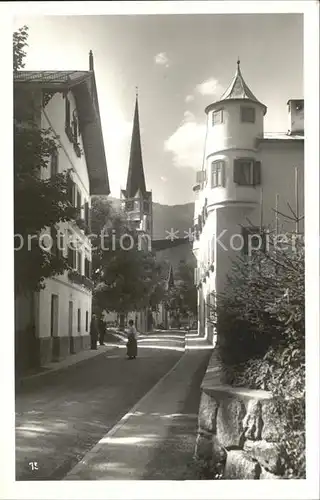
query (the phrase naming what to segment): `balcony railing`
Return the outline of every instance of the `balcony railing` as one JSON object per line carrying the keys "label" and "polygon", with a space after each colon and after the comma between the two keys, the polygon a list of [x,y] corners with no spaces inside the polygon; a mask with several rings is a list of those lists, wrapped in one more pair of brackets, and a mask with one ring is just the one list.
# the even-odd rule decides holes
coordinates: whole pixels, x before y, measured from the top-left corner
{"label": "balcony railing", "polygon": [[74,283],[84,287],[91,291],[93,289],[94,285],[93,281],[91,279],[84,275],[82,275],[78,272],[74,270],[70,270],[68,273],[68,277],[70,281]]}

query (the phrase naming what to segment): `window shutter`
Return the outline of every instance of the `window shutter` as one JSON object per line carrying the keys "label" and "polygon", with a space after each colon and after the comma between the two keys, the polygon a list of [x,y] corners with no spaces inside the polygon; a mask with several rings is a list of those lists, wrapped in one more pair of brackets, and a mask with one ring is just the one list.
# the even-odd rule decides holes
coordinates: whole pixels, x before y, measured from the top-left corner
{"label": "window shutter", "polygon": [[76,187],[77,191],[77,207],[79,210],[80,213],[81,203],[81,193]]}
{"label": "window shutter", "polygon": [[70,203],[73,204],[73,181],[70,176],[68,179],[67,186],[67,192],[68,198]]}
{"label": "window shutter", "polygon": [[92,261],[88,261],[88,276],[91,280],[92,276]]}
{"label": "window shutter", "polygon": [[261,163],[260,161],[256,161],[254,162],[253,179],[253,184],[256,185],[260,185],[261,183]]}
{"label": "window shutter", "polygon": [[234,162],[233,179],[235,183],[239,183],[240,179],[240,169],[241,165],[239,159],[235,159]]}
{"label": "window shutter", "polygon": [[84,207],[84,215],[85,221],[88,227],[89,223],[89,206],[88,202],[85,202]]}
{"label": "window shutter", "polygon": [[58,172],[58,154],[57,150],[55,150],[52,152],[50,165],[51,167],[51,176],[55,176]]}
{"label": "window shutter", "polygon": [[70,103],[68,98],[66,94],[65,99],[65,103],[66,119],[65,124],[66,128],[69,128],[70,126]]}
{"label": "window shutter", "polygon": [[73,265],[73,250],[70,248],[68,248],[68,264],[72,269]]}
{"label": "window shutter", "polygon": [[222,187],[225,187],[225,161],[222,161],[221,164],[221,183]]}
{"label": "window shutter", "polygon": [[53,255],[57,255],[58,254],[57,241],[57,231],[55,226],[52,226],[51,228],[51,232],[52,246],[51,251]]}

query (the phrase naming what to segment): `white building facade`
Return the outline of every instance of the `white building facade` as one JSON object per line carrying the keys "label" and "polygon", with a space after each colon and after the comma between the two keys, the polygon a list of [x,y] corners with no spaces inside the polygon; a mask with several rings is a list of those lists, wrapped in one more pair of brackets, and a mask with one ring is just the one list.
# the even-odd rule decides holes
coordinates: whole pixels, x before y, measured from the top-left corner
{"label": "white building facade", "polygon": [[91,267],[90,220],[91,195],[106,195],[110,193],[96,86],[93,65],[93,57],[90,51],[89,62],[89,71],[62,71],[52,72],[20,71],[15,76],[15,88],[25,93],[32,92],[41,128],[51,130],[58,144],[58,148],[53,154],[47,168],[40,173],[44,179],[66,171],[70,171],[69,196],[71,204],[77,208],[77,219],[71,222],[59,223],[43,232],[43,245],[47,245],[45,234],[49,234],[52,238],[47,240],[49,245],[53,242],[50,252],[58,252],[68,260],[68,270],[62,275],[58,275],[45,280],[45,288],[34,294],[32,303],[35,341],[32,342],[33,349],[37,350],[38,364],[43,365],[49,362],[58,360],[86,348],[90,345],[90,333],[92,293]]}
{"label": "white building facade", "polygon": [[233,261],[239,256],[239,252],[246,255],[250,250],[254,234],[259,235],[263,228],[274,228],[277,224],[277,231],[288,231],[293,228],[287,219],[276,217],[276,213],[289,214],[288,203],[301,216],[304,201],[303,194],[304,149],[303,100],[292,100],[288,101],[289,117],[289,129],[286,133],[270,134],[264,133],[264,117],[267,111],[266,106],[257,99],[245,83],[240,70],[240,62],[238,61],[236,74],[229,87],[219,100],[206,107],[207,127],[203,169],[197,173],[197,184],[193,187],[196,195],[194,218],[195,237],[193,247],[193,251],[197,261],[197,268],[195,272],[195,283],[198,289],[198,326],[199,334],[206,336],[210,342],[215,342],[215,336],[209,318],[213,295],[225,291],[227,277],[231,270]]}

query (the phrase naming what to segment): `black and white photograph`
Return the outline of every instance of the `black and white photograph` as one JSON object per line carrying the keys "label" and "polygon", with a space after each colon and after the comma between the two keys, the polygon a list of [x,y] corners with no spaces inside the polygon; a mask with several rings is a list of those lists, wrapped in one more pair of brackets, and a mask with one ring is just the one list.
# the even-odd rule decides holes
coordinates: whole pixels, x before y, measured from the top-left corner
{"label": "black and white photograph", "polygon": [[[315,499],[319,493],[319,451],[312,449],[318,441],[319,379],[319,102],[319,45],[307,37],[318,32],[319,4],[310,2],[91,2],[30,2],[7,2],[11,5],[9,86],[13,95],[4,127],[12,143],[3,190],[10,197],[1,210],[7,220],[10,261],[3,261],[11,288],[3,287],[8,303],[2,314],[13,318],[3,332],[3,355],[11,364],[3,370],[3,383],[12,376],[8,410],[12,409],[12,465],[7,459],[4,498],[280,498]],[[12,336],[12,348],[6,350],[7,338]],[[307,49],[316,45],[315,55]]]}

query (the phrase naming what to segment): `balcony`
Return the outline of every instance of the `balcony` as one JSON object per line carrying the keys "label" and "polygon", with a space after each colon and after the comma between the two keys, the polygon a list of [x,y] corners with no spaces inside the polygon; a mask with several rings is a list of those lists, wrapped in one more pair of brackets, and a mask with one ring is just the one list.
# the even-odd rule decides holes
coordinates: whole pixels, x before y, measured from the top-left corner
{"label": "balcony", "polygon": [[78,272],[74,270],[70,270],[68,273],[68,277],[70,281],[81,286],[82,286],[90,291],[92,291],[94,284],[92,280],[86,276],[82,275]]}

